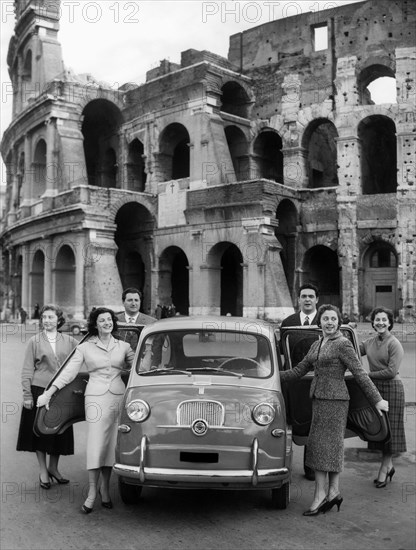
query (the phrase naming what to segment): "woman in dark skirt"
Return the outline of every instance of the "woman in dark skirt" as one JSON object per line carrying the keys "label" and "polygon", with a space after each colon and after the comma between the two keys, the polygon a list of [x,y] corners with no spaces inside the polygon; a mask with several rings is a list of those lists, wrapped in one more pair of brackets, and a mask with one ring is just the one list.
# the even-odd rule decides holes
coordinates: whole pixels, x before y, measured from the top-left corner
{"label": "woman in dark skirt", "polygon": [[404,427],[404,410],[405,400],[403,384],[399,376],[399,370],[404,354],[403,347],[397,338],[390,333],[393,326],[393,311],[383,307],[377,307],[372,312],[370,316],[373,327],[376,331],[376,335],[366,340],[360,344],[361,353],[367,355],[370,371],[369,375],[380,393],[389,403],[389,417],[391,432],[391,440],[385,443],[369,442],[369,448],[382,450],[382,460],[377,477],[374,481],[377,488],[386,487],[388,479],[392,480],[395,471],[392,460],[392,455],[406,451],[406,443]]}
{"label": "woman in dark skirt", "polygon": [[[36,452],[40,471],[39,479],[40,485],[43,489],[49,489],[51,485],[51,479],[55,479],[60,484],[70,481],[62,477],[58,469],[59,455],[70,455],[74,453],[74,443],[72,426],[61,435],[51,436],[52,435],[38,436],[34,434],[33,428],[36,412],[36,404],[38,396],[44,392],[45,388],[64,360],[78,343],[72,336],[61,334],[57,330],[65,321],[61,310],[55,304],[44,305],[40,313],[40,332],[28,341],[22,369],[23,406],[17,444],[17,451]],[[49,464],[47,464],[47,453],[49,456]]]}
{"label": "woman in dark skirt", "polygon": [[[388,402],[383,399],[363,368],[349,340],[343,336],[339,330],[342,315],[336,306],[328,304],[320,306],[317,316],[317,323],[322,329],[322,338],[313,343],[305,358],[291,370],[281,372],[281,381],[288,382],[296,380],[314,369],[314,377],[311,385],[310,396],[312,400],[312,419],[310,432],[308,438],[305,464],[315,471],[315,489],[313,502],[303,515],[310,516],[325,512],[335,506],[339,509],[343,500],[339,490],[339,477],[343,468],[344,452],[344,434],[347,422],[349,395],[344,376],[347,369],[351,372],[368,399],[380,411],[388,411]],[[326,491],[327,476],[329,481],[328,491]]]}

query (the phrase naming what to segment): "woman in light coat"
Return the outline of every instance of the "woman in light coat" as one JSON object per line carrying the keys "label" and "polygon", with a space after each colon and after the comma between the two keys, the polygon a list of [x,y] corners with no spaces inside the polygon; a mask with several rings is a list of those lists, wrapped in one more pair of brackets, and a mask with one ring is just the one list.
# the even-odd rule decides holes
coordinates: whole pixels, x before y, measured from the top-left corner
{"label": "woman in light coat", "polygon": [[98,489],[99,478],[101,473],[102,481],[100,490],[103,508],[112,508],[112,503],[110,497],[110,478],[113,464],[117,434],[117,418],[125,389],[125,385],[121,378],[121,374],[131,368],[134,353],[130,345],[113,337],[112,333],[117,330],[117,320],[113,311],[107,308],[97,308],[90,313],[88,325],[89,333],[94,335],[87,341],[79,345],[70,361],[54,381],[52,386],[38,398],[38,406],[49,406],[50,397],[73,380],[84,363],[89,373],[89,379],[85,392],[85,414],[88,425],[87,452],[87,468],[89,476],[89,490],[88,495],[81,509],[86,514],[92,512]]}

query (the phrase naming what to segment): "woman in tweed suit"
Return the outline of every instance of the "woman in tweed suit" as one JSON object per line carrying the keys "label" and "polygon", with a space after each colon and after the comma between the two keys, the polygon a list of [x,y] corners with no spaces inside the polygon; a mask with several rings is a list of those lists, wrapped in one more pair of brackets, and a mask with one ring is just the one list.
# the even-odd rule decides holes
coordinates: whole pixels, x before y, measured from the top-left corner
{"label": "woman in tweed suit", "polygon": [[[362,366],[351,343],[340,333],[341,315],[339,309],[335,306],[327,304],[320,307],[317,316],[317,323],[322,329],[322,338],[313,343],[305,358],[292,370],[281,372],[281,379],[286,382],[297,380],[314,368],[314,377],[311,385],[310,396],[312,400],[312,421],[307,446],[306,465],[315,470],[315,489],[313,501],[309,509],[304,512],[305,516],[315,515],[328,510],[336,504],[339,510],[342,500],[339,490],[339,476],[343,468],[344,450],[344,436],[347,420],[349,401],[349,395],[344,378],[345,370],[350,370],[368,399],[380,411],[388,411],[388,402],[384,401]],[[329,479],[328,493],[325,489],[327,474]]]}
{"label": "woman in tweed suit", "polygon": [[111,334],[117,330],[117,320],[113,311],[106,308],[97,308],[91,312],[88,324],[88,330],[93,336],[87,341],[79,345],[73,357],[54,381],[51,387],[39,397],[37,405],[48,407],[51,396],[58,390],[70,383],[76,376],[83,364],[85,364],[90,376],[85,392],[85,413],[88,424],[87,451],[87,467],[89,479],[89,489],[88,496],[81,509],[83,513],[87,514],[91,512],[97,495],[100,473],[102,478],[101,489],[102,506],[106,508],[112,508],[110,496],[110,478],[113,464],[117,434],[117,419],[125,389],[125,385],[121,378],[121,374],[131,367],[134,356],[134,352],[128,343],[115,339]]}
{"label": "woman in tweed suit", "polygon": [[403,384],[399,376],[399,369],[404,353],[402,345],[396,337],[390,333],[393,326],[393,312],[383,307],[377,307],[372,311],[370,316],[373,327],[377,334],[361,343],[360,350],[362,355],[367,354],[370,371],[369,375],[382,396],[389,401],[389,416],[391,431],[391,440],[386,443],[369,443],[369,448],[382,450],[382,460],[377,477],[374,481],[378,489],[386,486],[388,478],[392,479],[395,472],[392,461],[393,454],[407,451],[404,427],[404,410],[405,400]]}

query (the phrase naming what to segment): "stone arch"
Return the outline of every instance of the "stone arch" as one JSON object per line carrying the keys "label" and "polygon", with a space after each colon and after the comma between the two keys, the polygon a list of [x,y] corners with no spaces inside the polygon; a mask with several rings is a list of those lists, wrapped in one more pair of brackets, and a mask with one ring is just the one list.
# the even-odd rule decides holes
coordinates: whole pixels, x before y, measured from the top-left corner
{"label": "stone arch", "polygon": [[390,78],[395,80],[395,73],[392,61],[388,58],[386,59],[375,59],[371,62],[363,67],[357,78],[357,86],[359,97],[359,101],[361,105],[375,104],[371,97],[371,93],[368,87],[374,82],[381,78]]}
{"label": "stone arch", "polygon": [[45,260],[45,256],[42,250],[39,249],[34,252],[31,268],[30,275],[29,273],[30,281],[30,296],[31,302],[34,306],[37,302],[41,307],[44,302],[44,282]]}
{"label": "stone arch", "polygon": [[232,125],[225,127],[225,134],[232,161],[235,175],[236,181],[242,181],[251,179],[249,160],[248,141],[243,131],[239,127]]}
{"label": "stone arch", "polygon": [[360,140],[361,148],[361,172],[362,194],[396,193],[397,188],[397,162],[396,139],[396,129],[394,121],[389,117],[382,115],[372,115],[363,119],[358,126],[358,136]]}
{"label": "stone arch", "polygon": [[280,254],[284,271],[291,296],[293,295],[295,282],[296,260],[296,251],[297,229],[299,214],[295,205],[290,199],[283,199],[279,204],[276,211],[275,217],[279,222],[278,226],[275,230],[275,235],[282,247]]}
{"label": "stone arch", "polygon": [[341,309],[342,308],[340,292],[340,270],[337,253],[329,247],[322,245],[315,245],[306,251],[303,259],[302,268],[302,279],[301,284],[308,282],[315,284],[319,290],[319,300],[320,304],[329,303],[337,306]]}
{"label": "stone arch", "polygon": [[41,137],[37,142],[34,149],[33,159],[32,166],[32,198],[38,198],[42,196],[46,189],[47,165],[47,146],[46,141]]}
{"label": "stone arch", "polygon": [[159,278],[158,291],[159,303],[161,307],[174,306],[177,314],[185,315],[189,315],[189,264],[188,259],[184,251],[180,248],[176,246],[170,246],[163,251],[159,259]]}
{"label": "stone arch", "polygon": [[212,295],[213,306],[219,307],[221,316],[228,314],[240,316],[243,314],[243,257],[241,251],[235,244],[225,241],[213,246],[208,253],[207,262],[210,268]]}
{"label": "stone arch", "polygon": [[128,146],[127,175],[127,189],[138,192],[143,192],[145,189],[147,175],[145,171],[144,154],[144,145],[139,139],[135,138]]}
{"label": "stone arch", "polygon": [[334,123],[326,118],[318,118],[309,123],[304,132],[302,139],[302,147],[307,150],[307,157],[306,170],[310,188],[328,187],[338,185],[337,164],[337,145],[336,140],[338,133]]}
{"label": "stone arch", "polygon": [[224,83],[221,89],[221,101],[220,112],[226,113],[244,118],[249,118],[249,114],[251,102],[248,91],[239,83],[235,81],[229,81]]}
{"label": "stone arch", "polygon": [[190,176],[190,151],[189,147],[190,141],[190,136],[186,127],[182,124],[174,122],[164,128],[160,135],[159,140],[158,169],[160,181],[167,181],[177,179],[186,178]]}
{"label": "stone arch", "polygon": [[133,199],[129,196],[125,196],[114,202],[110,204],[109,209],[113,223],[116,223],[116,218],[120,209],[127,204],[135,203],[143,208],[148,211],[153,223],[155,223],[156,217],[157,202],[157,198],[153,196],[149,196],[145,195],[140,197],[140,199]]}
{"label": "stone arch", "polygon": [[362,280],[360,286],[360,301],[362,305],[362,309],[361,313],[365,316],[369,314],[374,307],[381,306],[389,307],[396,315],[400,307],[399,300],[398,277],[397,269],[398,267],[398,254],[393,244],[388,242],[380,237],[373,237],[372,241],[368,242],[362,253]]}
{"label": "stone arch", "polygon": [[282,149],[283,145],[281,136],[274,130],[269,128],[261,131],[254,140],[253,147],[253,160],[255,168],[255,178],[263,178],[272,180],[284,184],[283,171],[283,156]]}
{"label": "stone arch", "polygon": [[115,242],[118,248],[116,256],[116,261],[123,289],[133,285],[143,293],[142,307],[145,312],[150,311],[151,299],[151,276],[153,264],[153,242],[154,220],[148,209],[140,203],[131,200],[122,205],[118,210],[115,219],[116,228],[115,235]]}
{"label": "stone arch", "polygon": [[76,302],[75,293],[75,285],[76,261],[74,252],[70,245],[65,244],[60,247],[56,256],[55,265],[53,272],[54,288],[54,298],[55,302],[65,309],[72,308]]}
{"label": "stone arch", "polygon": [[[123,122],[123,116],[118,106],[109,100],[100,98],[91,101],[87,103],[83,110],[82,133],[84,137],[84,149],[88,180],[88,185],[95,185],[101,187],[117,187],[118,171],[118,159],[120,155],[119,134],[120,127]],[[111,154],[108,152],[112,150]]]}

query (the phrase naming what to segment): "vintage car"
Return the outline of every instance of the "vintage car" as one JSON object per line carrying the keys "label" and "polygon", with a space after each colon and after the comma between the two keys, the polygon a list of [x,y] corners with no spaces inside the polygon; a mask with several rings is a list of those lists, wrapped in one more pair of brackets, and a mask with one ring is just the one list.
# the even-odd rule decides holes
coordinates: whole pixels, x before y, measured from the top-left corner
{"label": "vintage car", "polygon": [[68,332],[75,336],[76,335],[80,335],[81,333],[85,334],[87,330],[87,321],[84,319],[79,319],[67,318],[64,324],[59,329],[60,332]]}
{"label": "vintage car", "polygon": [[[114,471],[118,476],[119,490],[123,502],[131,504],[137,501],[143,487],[240,489],[270,489],[273,507],[285,509],[289,504],[292,460],[292,428],[299,444],[305,444],[311,418],[309,393],[310,376],[281,389],[279,370],[293,366],[292,362],[299,359],[308,343],[319,336],[319,328],[305,329],[296,327],[282,333],[283,340],[279,343],[279,329],[274,325],[257,319],[200,316],[163,319],[145,327],[121,326],[117,337],[128,339],[134,329],[140,333],[134,364],[129,376],[119,419]],[[36,430],[40,433],[60,433],[74,422],[84,419],[83,394],[88,374],[82,371],[72,383],[55,394],[47,411],[43,407],[37,412]],[[348,424],[352,434],[379,440],[388,436],[385,420],[372,408],[352,378],[348,382],[352,396],[351,405],[352,414]],[[357,346],[353,331],[346,326],[343,330]]]}

